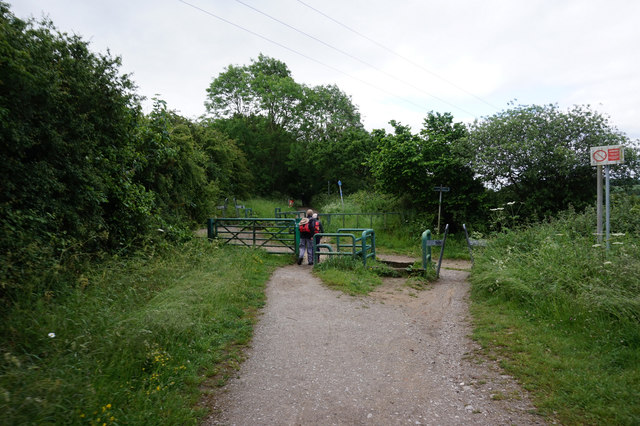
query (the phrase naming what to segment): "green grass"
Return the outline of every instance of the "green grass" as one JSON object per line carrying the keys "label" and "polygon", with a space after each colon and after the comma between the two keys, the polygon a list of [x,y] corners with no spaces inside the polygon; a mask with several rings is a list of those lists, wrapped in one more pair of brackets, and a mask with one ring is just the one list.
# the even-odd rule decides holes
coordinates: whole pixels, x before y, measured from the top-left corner
{"label": "green grass", "polygon": [[378,262],[372,261],[365,267],[360,259],[355,260],[346,256],[338,256],[330,258],[314,267],[313,273],[321,279],[328,287],[339,290],[351,295],[358,295],[367,294],[383,283],[380,275],[391,274],[390,270]]}
{"label": "green grass", "polygon": [[235,365],[242,356],[241,348],[251,339],[255,312],[264,304],[264,284],[275,267],[291,262],[289,257],[268,255],[260,251],[217,246],[206,241],[196,240],[163,253],[129,260],[113,260],[80,277],[72,290],[67,293],[21,303],[3,317],[0,369],[0,411],[5,424],[147,424],[151,418],[156,424],[197,424],[204,411],[196,406],[202,394],[199,387],[206,377],[220,375],[226,367]]}
{"label": "green grass", "polygon": [[[0,313],[3,326],[0,330],[0,410],[3,424],[147,424],[150,419],[159,424],[198,424],[206,410],[198,404],[205,390],[222,384],[243,359],[243,348],[251,338],[256,311],[264,304],[264,285],[274,268],[291,263],[291,256],[274,256],[246,248],[220,247],[205,240],[196,240],[155,253],[126,259],[116,257],[56,288],[70,288],[65,292],[48,292],[39,298],[23,296],[11,311]],[[481,342],[487,356],[495,358],[530,391],[540,413],[564,424],[640,424],[640,242],[636,231],[615,238],[609,252],[593,243],[593,218],[572,214],[554,222],[495,236],[486,248],[474,251],[475,264],[472,274],[472,313],[475,324],[474,338]],[[395,272],[379,262],[370,261],[367,266],[345,257],[318,264],[313,272],[329,286],[353,295],[368,294]],[[377,232],[378,251],[420,256],[420,239],[403,235],[399,228]],[[449,236],[445,253],[446,258],[467,258],[468,252],[462,235]],[[264,201],[255,204],[270,217],[278,202]],[[425,277],[411,277],[406,284],[418,289],[425,288]]]}
{"label": "green grass", "polygon": [[291,208],[288,207],[288,200],[284,199],[271,199],[255,197],[242,202],[246,207],[252,209],[252,216],[260,218],[271,218],[275,217],[275,208],[279,208],[283,211],[296,211],[297,209],[295,206]]}
{"label": "green grass", "polygon": [[475,256],[476,261],[472,274],[472,313],[476,327],[474,335],[489,355],[500,359],[501,365],[531,391],[536,405],[542,414],[557,419],[563,424],[640,424],[640,418],[640,293],[640,254],[638,237],[631,235],[619,236],[609,252],[594,243],[591,226],[595,222],[575,214],[553,222],[501,235]]}

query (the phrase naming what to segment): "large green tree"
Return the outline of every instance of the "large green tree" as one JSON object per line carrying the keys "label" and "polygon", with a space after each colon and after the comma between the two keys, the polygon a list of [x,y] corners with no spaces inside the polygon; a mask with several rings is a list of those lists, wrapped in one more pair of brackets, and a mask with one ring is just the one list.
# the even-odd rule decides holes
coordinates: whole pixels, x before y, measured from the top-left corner
{"label": "large green tree", "polygon": [[[564,112],[556,105],[530,105],[511,108],[472,124],[467,142],[467,151],[470,155],[473,169],[488,186],[499,191],[503,201],[523,202],[521,214],[536,219],[565,209],[570,205],[580,210],[595,201],[595,168],[590,165],[589,149],[593,146],[628,144],[627,138],[610,124],[607,117],[583,106],[575,106]],[[619,178],[628,173],[628,166],[615,167],[615,173]]]}
{"label": "large green tree", "polygon": [[[286,63],[261,55],[246,66],[228,66],[211,84],[207,90],[208,99],[205,105],[215,122],[214,126],[236,141],[245,154],[254,177],[256,194],[286,193],[307,200],[323,186],[325,179],[337,180],[344,176],[361,175],[363,163],[367,152],[360,149],[362,141],[371,140],[364,135],[359,113],[349,97],[335,85],[310,87],[294,82]],[[327,154],[334,161],[329,165],[325,159]],[[363,179],[353,180],[354,185],[359,184]],[[348,154],[358,154],[355,159]]]}
{"label": "large green tree", "polygon": [[417,210],[432,213],[432,218],[437,212],[440,194],[434,191],[434,187],[443,186],[451,188],[443,197],[443,222],[459,226],[463,223],[475,220],[478,216],[484,191],[480,182],[476,180],[466,158],[460,155],[460,145],[466,136],[467,131],[464,125],[453,121],[453,117],[449,112],[445,114],[430,112],[424,121],[422,130],[417,134],[413,134],[410,128],[393,121],[394,133],[387,133],[382,130],[375,131],[374,135],[377,145],[367,161],[379,190],[402,197],[408,205]]}

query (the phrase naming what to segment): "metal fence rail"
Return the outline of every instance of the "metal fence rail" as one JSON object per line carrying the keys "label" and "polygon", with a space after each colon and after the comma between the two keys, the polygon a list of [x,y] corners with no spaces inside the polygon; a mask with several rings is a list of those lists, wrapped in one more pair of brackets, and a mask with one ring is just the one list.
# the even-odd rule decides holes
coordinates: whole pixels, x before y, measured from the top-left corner
{"label": "metal fence rail", "polygon": [[[340,228],[337,233],[319,233],[315,236],[322,237],[334,237],[336,240],[336,251],[328,244],[316,244],[316,238],[313,239],[314,249],[314,265],[318,263],[320,255],[337,256],[343,256],[348,255],[354,258],[361,257],[364,265],[366,266],[367,259],[371,258],[375,259],[375,230],[367,228]],[[361,232],[361,237],[356,237],[355,232]],[[321,247],[329,251],[320,251]],[[343,242],[345,238],[349,241],[347,243]]]}
{"label": "metal fence rail", "polygon": [[487,240],[481,239],[475,239],[469,238],[468,229],[467,231],[466,224],[463,224],[463,228],[465,235],[469,252],[470,258],[472,265],[474,262],[474,260],[472,252],[472,247],[486,247],[487,245]]}
{"label": "metal fence rail", "polygon": [[207,234],[209,239],[217,239],[226,244],[239,245],[256,248],[264,248],[273,253],[298,253],[300,237],[296,219],[276,218],[212,218],[208,220]]}
{"label": "metal fence rail", "polygon": [[[342,223],[342,227],[346,227],[346,220],[355,218],[356,223],[354,228],[359,228],[361,227],[360,223],[366,224],[368,218],[369,229],[373,228],[374,220],[376,218],[382,218],[382,225],[385,229],[389,223],[390,217],[396,217],[401,221],[403,217],[403,214],[399,212],[373,212],[369,213],[319,213],[318,216],[323,223],[323,225],[327,228],[340,226],[340,222]],[[282,211],[279,207],[274,210],[274,217],[293,217],[300,218],[305,217],[307,211]]]}
{"label": "metal fence rail", "polygon": [[431,231],[429,230],[424,231],[422,235],[422,261],[423,269],[425,270],[431,265],[432,259],[431,247],[440,246],[441,248],[439,259],[436,271],[436,277],[439,277],[440,270],[447,238],[449,225],[447,224],[444,231],[444,238],[441,240],[431,240]]}

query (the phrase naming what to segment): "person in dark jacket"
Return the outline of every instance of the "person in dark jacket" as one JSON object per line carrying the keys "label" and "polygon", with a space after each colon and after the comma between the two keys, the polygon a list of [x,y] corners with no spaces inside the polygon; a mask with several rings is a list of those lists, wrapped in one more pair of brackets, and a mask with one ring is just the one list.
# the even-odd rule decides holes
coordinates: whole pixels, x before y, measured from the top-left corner
{"label": "person in dark jacket", "polygon": [[318,217],[318,213],[314,213],[312,217],[315,221],[314,226],[314,234],[316,247],[319,243],[320,245],[321,236],[317,236],[316,234],[323,233],[324,231],[323,226],[321,222]]}
{"label": "person in dark jacket", "polygon": [[301,219],[299,223],[300,235],[300,243],[299,256],[297,262],[299,266],[303,261],[305,252],[307,253],[308,261],[308,265],[313,265],[313,244],[312,239],[315,233],[315,221],[313,218],[313,212],[310,208],[306,213],[306,217]]}

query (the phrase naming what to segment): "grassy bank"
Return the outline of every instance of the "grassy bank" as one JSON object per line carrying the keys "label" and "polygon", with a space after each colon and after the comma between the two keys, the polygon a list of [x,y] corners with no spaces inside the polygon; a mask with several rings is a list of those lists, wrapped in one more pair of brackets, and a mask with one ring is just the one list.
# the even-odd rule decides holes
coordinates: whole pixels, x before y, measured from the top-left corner
{"label": "grassy bank", "polygon": [[197,424],[200,412],[195,405],[201,396],[199,386],[206,376],[215,376],[223,366],[236,363],[241,356],[240,348],[251,338],[255,312],[264,302],[264,284],[276,266],[292,261],[288,256],[268,256],[260,251],[217,246],[206,241],[197,240],[158,254],[126,260],[112,260],[80,278],[69,293],[19,303],[3,320],[0,389],[0,410],[4,424],[148,424],[150,418],[156,424]]}
{"label": "grassy bank", "polygon": [[564,424],[640,424],[640,418],[640,292],[640,239],[632,233],[616,235],[609,251],[594,241],[591,217],[568,214],[565,218],[524,230],[500,235],[483,251],[478,253],[472,275],[472,311],[476,324],[474,336],[481,342],[491,356],[498,358],[505,369],[516,376],[533,395],[536,405],[543,414],[559,419]]}

